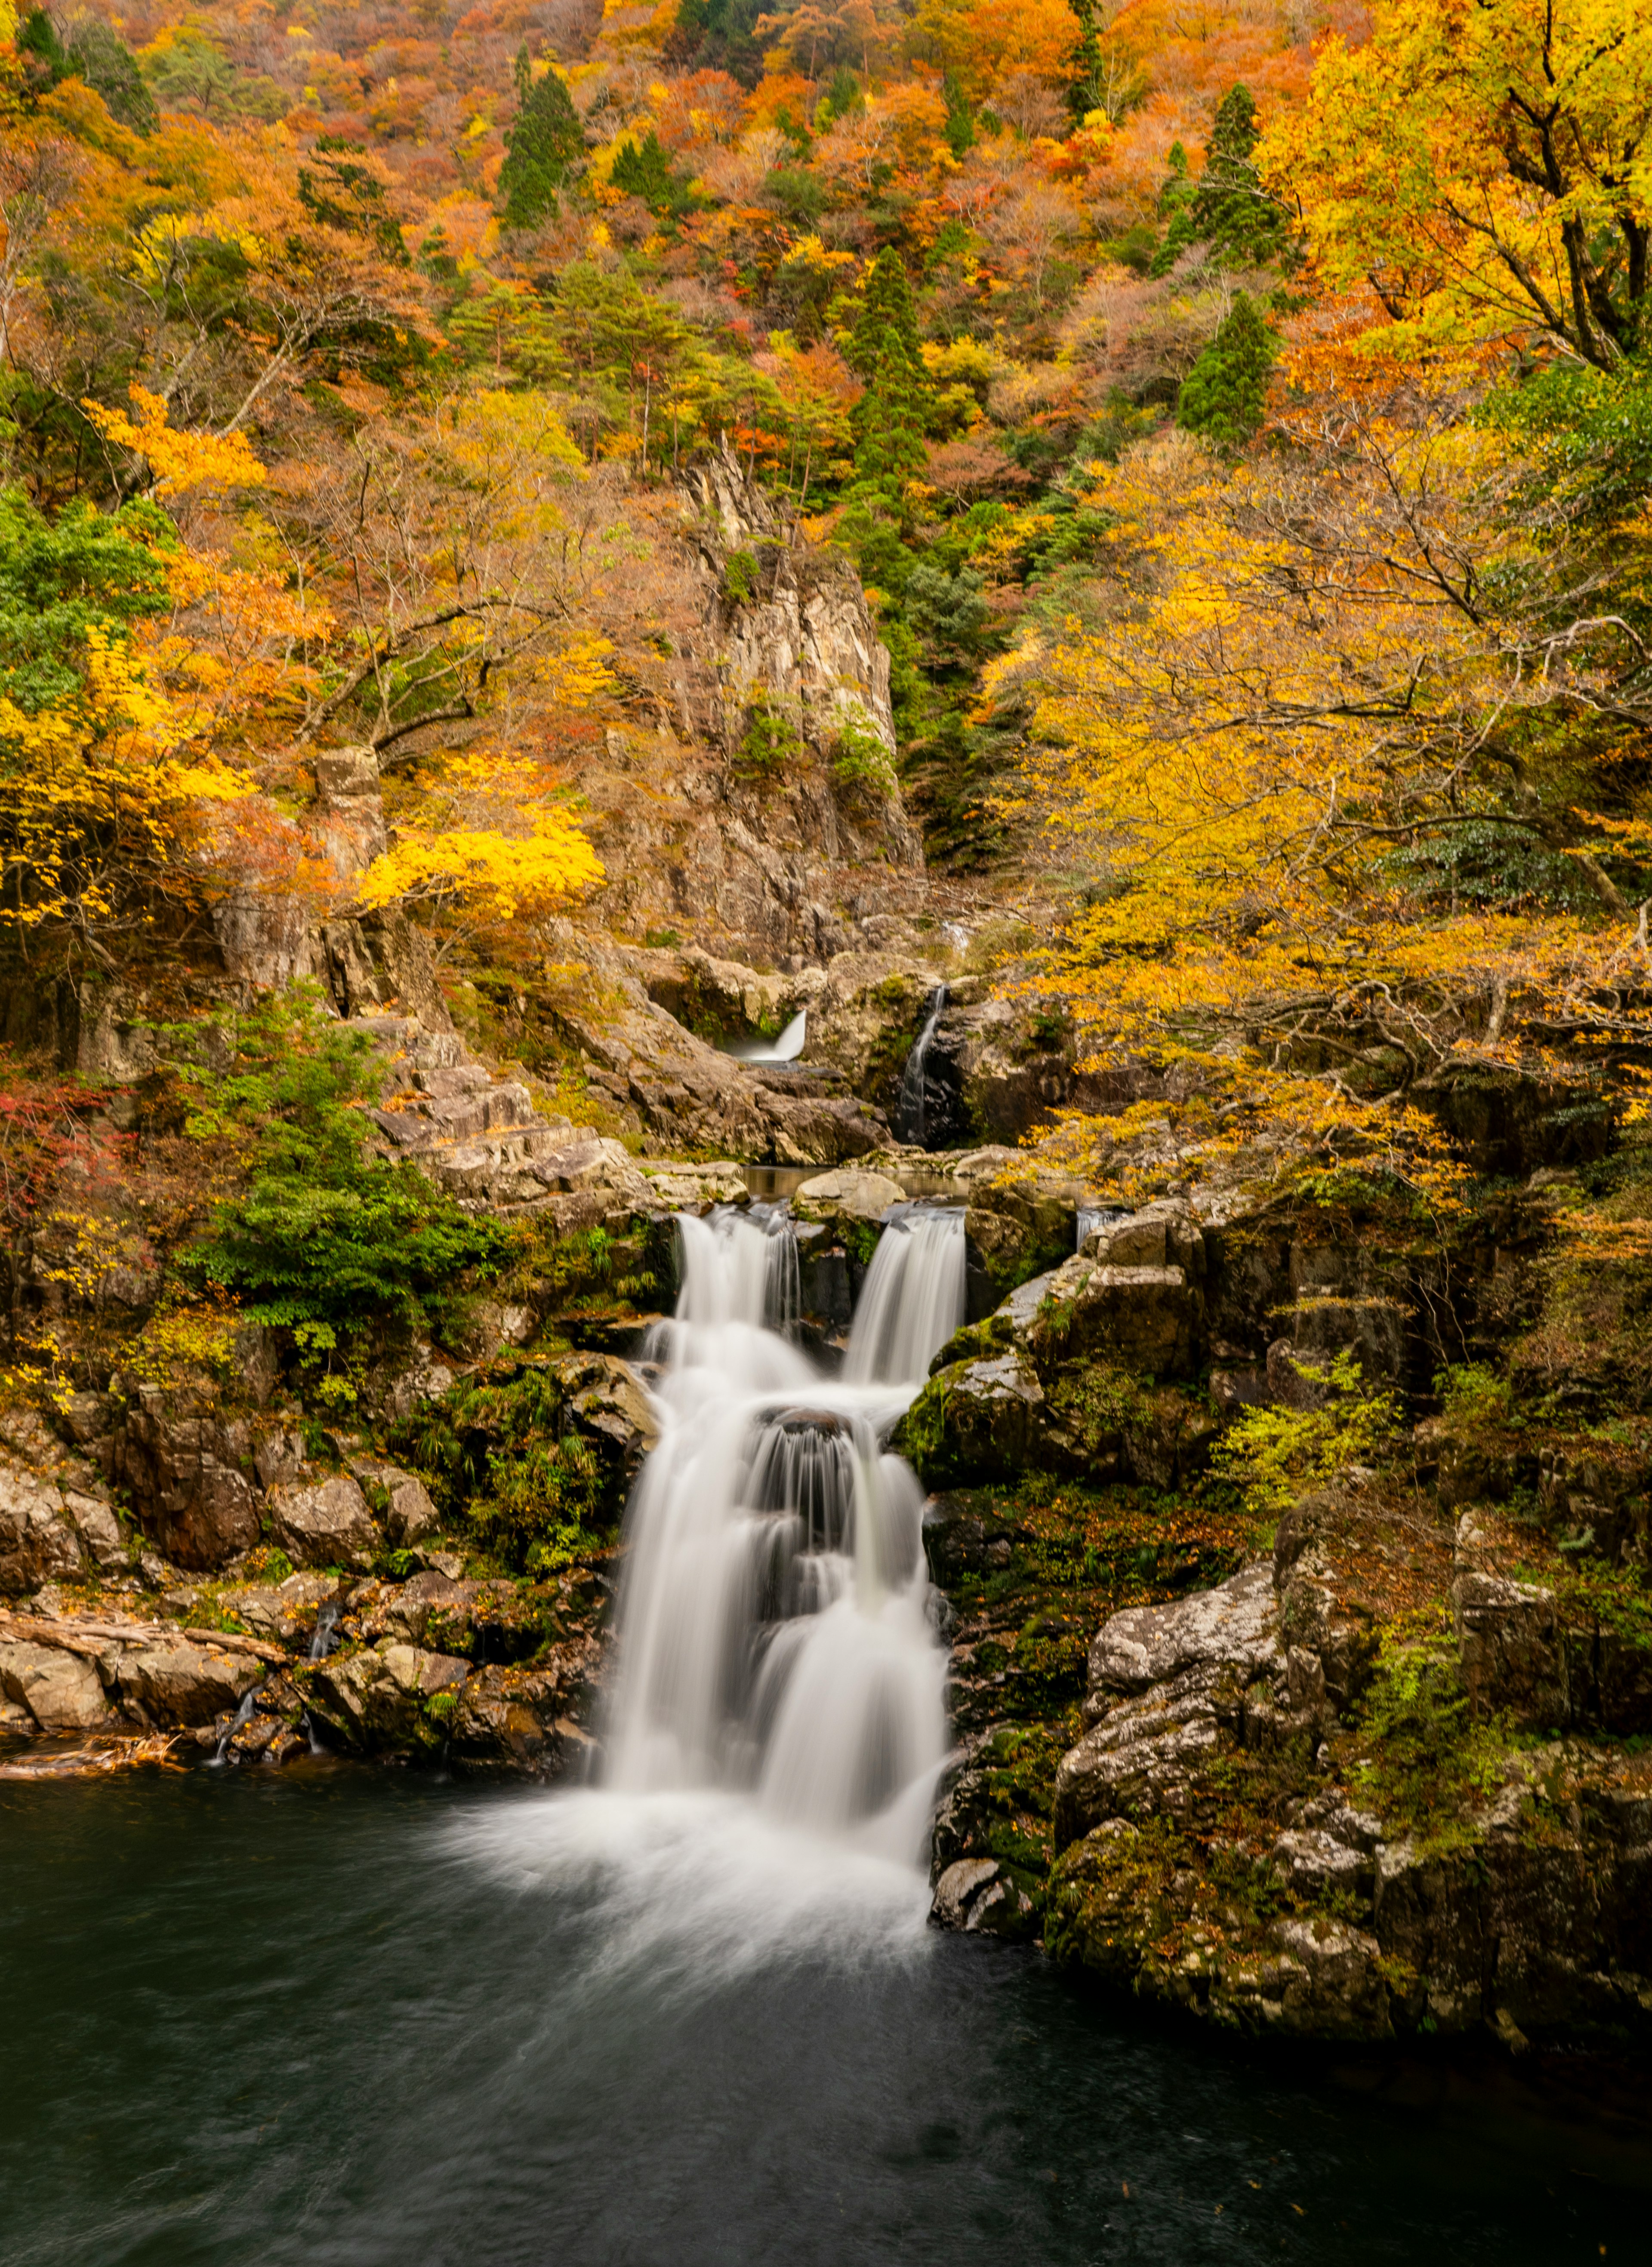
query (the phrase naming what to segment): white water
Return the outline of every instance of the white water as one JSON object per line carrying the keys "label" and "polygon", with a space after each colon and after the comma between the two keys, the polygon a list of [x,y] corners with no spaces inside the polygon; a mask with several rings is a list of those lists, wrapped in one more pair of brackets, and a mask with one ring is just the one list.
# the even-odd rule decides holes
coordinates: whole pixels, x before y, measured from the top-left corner
{"label": "white water", "polygon": [[888,1223],[875,1251],[852,1323],[845,1368],[846,1378],[857,1384],[888,1379],[916,1390],[927,1377],[930,1361],[965,1317],[966,1261],[963,1214],[953,1210],[914,1209]]}
{"label": "white water", "polygon": [[807,1010],[803,1010],[792,1018],[771,1045],[740,1043],[730,1050],[738,1060],[757,1064],[789,1062],[800,1057],[806,1039]]}
{"label": "white water", "polygon": [[782,1212],[758,1207],[682,1220],[684,1282],[675,1322],[662,1327],[666,1368],[657,1390],[663,1431],[633,1498],[606,1778],[610,1789],[657,1796],[717,1789],[738,1793],[763,1823],[908,1866],[921,1859],[947,1738],[943,1697],[946,1658],[933,1627],[921,1536],[921,1492],[909,1468],[881,1446],[938,1346],[963,1317],[963,1237],[960,1214],[910,1215],[886,1231],[869,1276],[861,1311],[877,1327],[851,1336],[850,1376],[827,1382],[786,1335],[796,1317],[796,1247]]}
{"label": "white water", "polygon": [[907,1058],[894,1111],[894,1130],[900,1140],[925,1146],[927,1130],[925,1065],[938,1023],[949,1001],[948,987],[941,985],[931,994],[920,1034]]}

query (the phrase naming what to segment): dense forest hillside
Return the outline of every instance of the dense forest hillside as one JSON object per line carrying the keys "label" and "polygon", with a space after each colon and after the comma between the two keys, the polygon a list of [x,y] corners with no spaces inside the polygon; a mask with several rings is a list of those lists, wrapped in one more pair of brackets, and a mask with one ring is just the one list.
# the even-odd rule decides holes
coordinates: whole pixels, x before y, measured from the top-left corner
{"label": "dense forest hillside", "polygon": [[[655,1423],[628,1360],[675,1293],[674,1215],[748,1200],[749,1166],[817,1170],[797,1197],[803,1324],[834,1359],[879,1231],[939,1187],[966,1219],[969,1309],[895,1435],[930,1491],[967,1764],[941,1815],[942,1918],[1027,1931],[1138,1990],[1245,2027],[1358,2031],[1641,2020],[1652,1954],[1634,1913],[1641,1742],[1652,1729],[1652,19],[1635,0],[482,0],[0,4],[0,1134],[6,1277],[0,1588],[99,1612],[101,1582],[283,1662],[352,1592],[345,1667],[280,1671],[266,1749],[309,1714],[338,1741],[552,1771],[585,1739],[618,1519]],[[103,1682],[0,1664],[8,1729],[216,1721],[253,1676]],[[1561,1847],[1593,1899],[1576,1993],[1552,1966],[1553,1880],[1464,1935],[1465,1886]],[[1197,1784],[1114,1769],[1165,1687],[1222,1750]],[[1104,1632],[1193,1592],[1228,1602],[1188,1640]],[[1497,1941],[1524,1946],[1525,1985],[1490,1981]]]}

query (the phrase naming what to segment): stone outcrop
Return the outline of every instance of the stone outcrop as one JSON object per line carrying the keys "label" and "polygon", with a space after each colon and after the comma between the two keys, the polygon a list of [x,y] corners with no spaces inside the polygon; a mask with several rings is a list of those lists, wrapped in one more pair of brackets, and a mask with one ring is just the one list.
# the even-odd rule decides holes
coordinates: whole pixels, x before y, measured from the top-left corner
{"label": "stone outcrop", "polygon": [[17,1594],[34,1591],[45,1582],[78,1574],[87,1561],[83,1544],[70,1519],[62,1489],[13,1454],[0,1449],[0,1592]]}
{"label": "stone outcrop", "polygon": [[180,1640],[169,1635],[164,1641],[123,1648],[118,1657],[116,1684],[122,1710],[140,1722],[167,1729],[210,1723],[224,1711],[234,1710],[246,1692],[261,1682],[264,1673],[258,1661],[238,1650],[217,1649],[209,1641]]}
{"label": "stone outcrop", "polygon": [[[1061,1761],[1054,1788],[1055,1867],[1045,1928],[1050,1949],[1139,1995],[1242,2030],[1383,2040],[1416,2029],[1487,2026],[1515,2042],[1549,2032],[1644,2028],[1652,2015],[1652,1931],[1644,1897],[1652,1871],[1652,1772],[1641,1759],[1589,1749],[1504,1750],[1493,1779],[1464,1788],[1462,1811],[1410,1827],[1385,1819],[1381,1801],[1340,1782],[1333,1739],[1350,1678],[1329,1618],[1305,1625],[1303,1591],[1322,1583],[1309,1516],[1275,1557],[1185,1603],[1116,1614],[1098,1632],[1090,1654],[1089,1731]],[[1509,1690],[1535,1691],[1553,1656],[1537,1600],[1499,1599],[1519,1614],[1502,1662]],[[1240,1792],[1274,1757],[1274,1784],[1301,1787],[1272,1814]],[[1462,1633],[1465,1663],[1485,1640],[1472,1576]],[[937,1894],[936,1919],[953,1919]]]}
{"label": "stone outcrop", "polygon": [[786,1065],[741,1062],[694,1036],[651,1000],[642,984],[613,957],[592,954],[590,965],[606,992],[601,1013],[570,1002],[554,1011],[565,1039],[584,1057],[588,1080],[656,1151],[687,1147],[782,1164],[838,1165],[888,1144],[888,1127],[882,1115],[849,1094],[826,1072]]}
{"label": "stone outcrop", "polygon": [[379,1541],[361,1487],[353,1478],[341,1472],[315,1483],[293,1482],[273,1488],[267,1501],[273,1536],[296,1566],[341,1566],[365,1568],[371,1564]]}
{"label": "stone outcrop", "polygon": [[166,1558],[188,1569],[209,1569],[253,1547],[261,1534],[261,1499],[251,1474],[256,1430],[250,1417],[224,1412],[222,1390],[205,1379],[169,1389],[118,1375],[111,1380],[112,1421],[99,1452],[110,1479],[126,1491],[143,1528]]}
{"label": "stone outcrop", "polygon": [[790,718],[805,745],[829,751],[847,726],[881,745],[889,758],[888,786],[870,814],[848,811],[835,796],[822,810],[827,855],[863,855],[874,841],[896,864],[921,865],[921,840],[902,809],[892,766],[896,745],[890,689],[890,664],[857,578],[841,558],[803,541],[768,497],[744,475],[727,442],[695,476],[690,552],[701,583],[706,637],[701,664],[715,682],[716,725],[727,750],[738,746],[753,701],[761,697]]}
{"label": "stone outcrop", "polygon": [[[602,1578],[576,1568],[548,1585],[460,1580],[460,1560],[441,1555],[404,1581],[299,1572],[275,1584],[231,1581],[213,1585],[211,1610],[239,1627],[219,1631],[195,1628],[158,1613],[59,1611],[48,1594],[35,1611],[0,1611],[0,1734],[47,1735],[116,1752],[137,1733],[223,1751],[231,1764],[284,1764],[310,1754],[312,1734],[355,1754],[437,1759],[550,1779],[578,1761],[592,1743],[587,1728],[602,1657],[598,1629],[606,1592]],[[187,1615],[195,1595],[188,1586],[169,1594],[165,1604]]]}

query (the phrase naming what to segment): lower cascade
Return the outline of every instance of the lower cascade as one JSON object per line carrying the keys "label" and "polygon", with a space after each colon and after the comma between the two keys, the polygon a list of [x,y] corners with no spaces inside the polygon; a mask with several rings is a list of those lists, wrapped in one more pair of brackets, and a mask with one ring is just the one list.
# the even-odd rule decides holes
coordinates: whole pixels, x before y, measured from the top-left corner
{"label": "lower cascade", "polygon": [[908,1466],[881,1446],[965,1310],[963,1215],[916,1210],[891,1222],[881,1239],[857,1309],[842,1380],[826,1380],[796,1344],[797,1247],[782,1210],[757,1207],[681,1219],[684,1280],[675,1319],[657,1327],[661,1437],[641,1475],[630,1513],[630,1550],[619,1610],[619,1674],[609,1728],[607,1784],[634,1793],[717,1787],[747,1790],[771,1816],[908,1863],[921,1857],[947,1742],[943,1695],[946,1660],[931,1618],[921,1533],[922,1492]]}

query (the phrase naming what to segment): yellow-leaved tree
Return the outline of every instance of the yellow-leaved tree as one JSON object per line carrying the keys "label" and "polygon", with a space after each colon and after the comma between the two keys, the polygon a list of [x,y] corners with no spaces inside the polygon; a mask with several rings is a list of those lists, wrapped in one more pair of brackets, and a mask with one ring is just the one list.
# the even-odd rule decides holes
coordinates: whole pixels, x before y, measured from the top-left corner
{"label": "yellow-leaved tree", "polygon": [[1500,1046],[1512,991],[1540,1001],[1552,1032],[1600,1024],[1602,995],[1642,969],[1647,942],[1611,876],[1612,829],[1580,809],[1604,734],[1634,732],[1620,687],[1640,664],[1634,634],[1575,604],[1562,554],[1540,549],[1509,507],[1521,469],[1502,437],[1465,416],[1473,369],[1413,373],[1339,346],[1294,363],[1296,393],[1272,451],[1226,465],[1189,436],[1168,436],[1096,471],[1086,504],[1105,526],[1105,624],[1031,642],[989,672],[989,695],[1016,684],[1036,700],[1029,782],[1089,886],[1050,962],[1098,1055],[1128,1053],[1199,1067],[1201,1081],[1288,1107],[1267,1077],[1311,1072],[1355,1106],[1371,1094],[1399,1095],[1457,1050]]}
{"label": "yellow-leaved tree", "polygon": [[1370,38],[1355,47],[1334,36],[1320,52],[1306,105],[1277,112],[1257,154],[1274,187],[1297,209],[1323,275],[1337,283],[1370,282],[1393,316],[1433,340],[1535,334],[1603,368],[1643,344],[1652,276],[1652,13],[1641,0],[1390,0],[1377,9]]}

